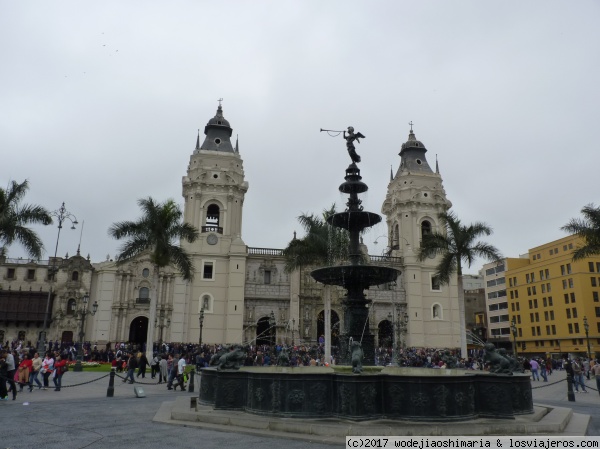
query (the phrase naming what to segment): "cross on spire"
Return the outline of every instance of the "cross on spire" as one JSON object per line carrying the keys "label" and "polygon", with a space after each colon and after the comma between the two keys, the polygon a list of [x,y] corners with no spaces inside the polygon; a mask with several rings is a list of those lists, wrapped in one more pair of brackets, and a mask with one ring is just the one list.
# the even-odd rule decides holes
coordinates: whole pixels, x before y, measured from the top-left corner
{"label": "cross on spire", "polygon": [[221,107],[221,103],[223,100],[223,98],[219,98],[218,101],[219,103],[219,107]]}
{"label": "cross on spire", "polygon": [[411,120],[408,124],[410,125],[410,132],[413,132],[412,126],[413,128],[413,123]]}

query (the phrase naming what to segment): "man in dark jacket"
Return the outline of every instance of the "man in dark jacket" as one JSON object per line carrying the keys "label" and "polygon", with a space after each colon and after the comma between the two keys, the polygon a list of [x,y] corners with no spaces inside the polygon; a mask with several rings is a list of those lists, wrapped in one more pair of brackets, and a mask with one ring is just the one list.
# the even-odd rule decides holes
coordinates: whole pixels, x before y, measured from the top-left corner
{"label": "man in dark jacket", "polygon": [[133,354],[131,354],[128,361],[128,369],[127,374],[123,382],[126,382],[129,377],[130,380],[131,385],[135,382],[134,377],[134,373],[136,369],[138,366],[138,362],[136,356]]}

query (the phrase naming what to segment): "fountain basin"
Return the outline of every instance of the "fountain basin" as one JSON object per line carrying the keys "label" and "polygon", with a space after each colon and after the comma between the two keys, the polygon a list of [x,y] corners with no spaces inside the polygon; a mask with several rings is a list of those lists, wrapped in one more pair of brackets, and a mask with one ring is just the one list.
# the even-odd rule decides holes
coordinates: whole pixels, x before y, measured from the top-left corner
{"label": "fountain basin", "polygon": [[342,374],[331,368],[304,367],[296,368],[271,367],[244,367],[239,370],[225,370],[219,371],[215,368],[205,368],[201,370],[200,403],[222,410],[240,410],[256,414],[295,418],[322,418],[331,417],[355,420],[384,419],[426,421],[460,421],[483,417],[492,418],[512,419],[517,415],[533,413],[533,406],[530,379],[527,375],[499,375],[476,371],[433,369],[422,369],[387,367],[379,371],[374,369],[365,375]]}
{"label": "fountain basin", "polygon": [[347,211],[345,212],[337,213],[328,218],[327,221],[332,226],[349,230],[356,230],[360,231],[373,226],[381,222],[381,216],[375,213],[364,211]]}
{"label": "fountain basin", "polygon": [[395,281],[400,274],[399,270],[393,268],[374,265],[345,265],[343,266],[334,266],[317,269],[311,272],[311,275],[315,280],[324,284],[342,286],[347,289],[350,286],[362,286],[364,290],[371,286],[378,285]]}

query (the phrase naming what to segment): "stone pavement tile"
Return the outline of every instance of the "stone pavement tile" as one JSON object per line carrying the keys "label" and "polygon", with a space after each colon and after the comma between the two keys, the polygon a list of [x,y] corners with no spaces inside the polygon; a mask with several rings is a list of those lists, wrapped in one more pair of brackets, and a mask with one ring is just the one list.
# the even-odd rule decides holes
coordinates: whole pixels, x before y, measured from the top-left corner
{"label": "stone pavement tile", "polygon": [[[181,397],[187,400],[198,393],[168,391],[165,384],[143,385],[147,398],[136,398],[133,392],[133,385],[115,382],[115,397],[107,399],[108,378],[77,387],[64,388],[59,392],[48,390],[20,394],[16,401],[0,401],[0,448],[23,449],[79,449],[85,447],[93,449],[138,448],[149,449],[163,449],[167,447],[203,449],[282,447],[289,449],[311,448],[318,449],[331,449],[336,446],[295,441],[284,438],[274,438],[268,433],[252,436],[152,422],[153,417],[163,404]],[[69,373],[65,377],[65,385],[85,382],[100,377],[102,373]]]}

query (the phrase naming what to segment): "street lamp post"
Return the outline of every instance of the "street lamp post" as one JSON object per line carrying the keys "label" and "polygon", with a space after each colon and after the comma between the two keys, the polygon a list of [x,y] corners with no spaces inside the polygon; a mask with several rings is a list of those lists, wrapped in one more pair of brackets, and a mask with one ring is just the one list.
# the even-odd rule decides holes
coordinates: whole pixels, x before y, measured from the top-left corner
{"label": "street lamp post", "polygon": [[584,324],[584,328],[586,336],[587,344],[587,354],[588,360],[591,360],[591,353],[589,337],[589,326],[588,322],[587,317],[584,316],[583,320]]}
{"label": "street lamp post", "polygon": [[409,315],[407,311],[406,310],[403,314],[402,328],[401,330],[404,336],[403,341],[403,346],[405,349],[406,345],[406,335],[408,332]]}
{"label": "street lamp post", "polygon": [[[590,364],[591,360],[591,353],[589,337],[589,324],[587,319],[588,318],[584,316],[583,320],[584,322],[584,328],[586,336],[587,344],[587,352],[588,364]],[[589,381],[590,378],[590,371],[588,368],[587,373],[587,377]]]}
{"label": "street lamp post", "polygon": [[160,328],[160,337],[159,341],[158,350],[160,352],[162,352],[163,335],[163,329],[166,327],[170,327],[170,318],[166,318],[166,325],[165,322],[165,314],[163,310],[161,310],[158,317],[155,320],[155,326]]}
{"label": "street lamp post", "polygon": [[513,337],[513,354],[516,360],[518,354],[517,353],[516,339],[517,333],[516,320],[514,316],[511,322],[511,330]]}
{"label": "street lamp post", "polygon": [[88,314],[93,316],[97,312],[98,306],[97,300],[92,306],[92,310],[90,311],[87,306],[89,299],[89,294],[86,293],[82,299],[82,303],[81,307],[78,312],[81,322],[80,326],[79,339],[79,344],[76,363],[74,367],[74,372],[81,372],[82,370],[83,347],[85,332],[85,320]]}
{"label": "street lamp post", "polygon": [[75,216],[66,210],[65,204],[63,201],[61,208],[56,211],[51,212],[50,215],[57,218],[58,222],[58,231],[54,255],[52,262],[52,267],[49,267],[50,282],[50,286],[48,294],[42,330],[39,335],[38,346],[38,353],[41,355],[45,354],[46,337],[50,310],[50,304],[53,288],[53,282],[55,281],[57,252],[62,226],[66,219],[72,223],[71,229],[75,229],[75,226],[78,222]]}
{"label": "street lamp post", "polygon": [[203,321],[204,323],[204,308],[202,307],[200,311],[199,318],[199,351],[201,351],[202,343]]}

